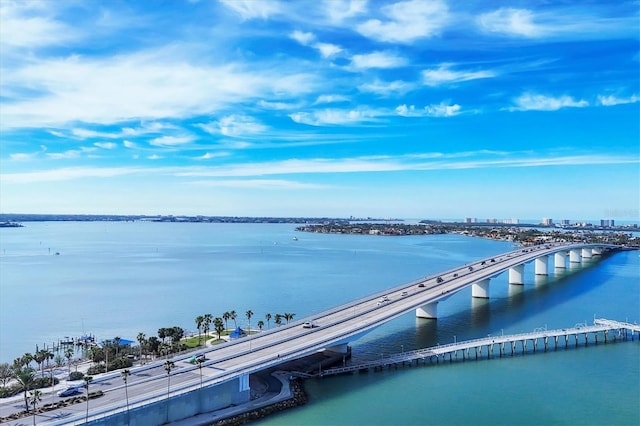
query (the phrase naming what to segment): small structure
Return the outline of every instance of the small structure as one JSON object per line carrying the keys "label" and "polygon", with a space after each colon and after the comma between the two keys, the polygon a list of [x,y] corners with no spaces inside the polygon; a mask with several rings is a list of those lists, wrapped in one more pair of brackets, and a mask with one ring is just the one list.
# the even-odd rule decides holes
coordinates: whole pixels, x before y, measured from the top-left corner
{"label": "small structure", "polygon": [[243,328],[242,330],[239,326],[228,336],[233,339],[234,339],[246,336],[247,335],[244,331]]}

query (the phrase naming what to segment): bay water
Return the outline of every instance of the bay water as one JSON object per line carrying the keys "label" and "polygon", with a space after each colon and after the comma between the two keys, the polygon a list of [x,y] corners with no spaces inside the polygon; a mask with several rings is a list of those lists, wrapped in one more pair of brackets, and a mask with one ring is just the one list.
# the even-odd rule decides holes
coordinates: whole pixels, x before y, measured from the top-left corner
{"label": "bay water", "polygon": [[[159,327],[179,326],[195,332],[195,317],[207,313],[218,316],[235,309],[239,326],[247,327],[246,310],[253,310],[252,327],[268,313],[295,313],[295,321],[330,307],[471,261],[515,249],[512,243],[454,235],[392,237],[299,233],[293,224],[229,224],[122,222],[30,222],[22,228],[0,228],[0,362],[10,362],[16,357],[64,338],[94,333],[98,340],[117,337],[134,340],[139,332],[155,336]],[[311,401],[305,406],[266,418],[259,424],[322,425],[523,424],[640,424],[640,343],[626,342],[487,360],[415,367],[305,381]],[[353,343],[353,363],[378,358],[402,351],[489,335],[525,332],[541,327],[562,328],[593,321],[594,316],[618,320],[640,321],[640,257],[637,251],[627,251],[563,271],[551,269],[549,277],[534,277],[532,265],[526,266],[524,286],[508,285],[506,273],[491,281],[491,300],[472,299],[469,288],[438,304],[438,320],[418,319],[411,313],[383,325]]]}

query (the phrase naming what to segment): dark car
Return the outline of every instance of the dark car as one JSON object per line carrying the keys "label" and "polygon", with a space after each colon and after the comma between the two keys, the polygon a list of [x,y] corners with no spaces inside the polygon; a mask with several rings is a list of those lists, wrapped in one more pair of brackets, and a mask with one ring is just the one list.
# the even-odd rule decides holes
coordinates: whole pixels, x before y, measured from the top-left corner
{"label": "dark car", "polygon": [[423,288],[425,287],[424,283],[420,283],[418,286],[418,287]]}
{"label": "dark car", "polygon": [[81,386],[73,386],[65,389],[57,393],[59,397],[64,397],[71,396],[76,394],[81,393]]}

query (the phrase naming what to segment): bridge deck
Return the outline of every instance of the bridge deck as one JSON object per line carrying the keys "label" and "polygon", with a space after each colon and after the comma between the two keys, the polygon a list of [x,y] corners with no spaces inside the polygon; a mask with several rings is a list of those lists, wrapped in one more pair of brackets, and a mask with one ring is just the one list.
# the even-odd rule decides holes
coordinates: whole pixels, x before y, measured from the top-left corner
{"label": "bridge deck", "polygon": [[453,354],[460,351],[468,357],[470,349],[474,349],[476,357],[481,352],[483,347],[487,347],[487,354],[491,354],[495,345],[499,345],[500,353],[504,353],[506,344],[510,344],[512,353],[516,350],[515,343],[522,342],[521,351],[526,351],[528,341],[533,341],[534,352],[538,344],[538,340],[542,338],[546,349],[550,337],[557,347],[558,338],[563,337],[566,345],[570,336],[574,336],[577,345],[579,335],[585,335],[585,343],[588,343],[588,335],[593,334],[597,344],[597,333],[604,333],[605,341],[609,332],[614,331],[619,333],[613,335],[614,341],[618,336],[622,339],[628,339],[628,331],[631,331],[631,339],[634,340],[636,331],[640,341],[640,325],[604,319],[594,319],[594,325],[590,326],[583,325],[570,328],[554,330],[536,330],[532,332],[508,335],[492,336],[421,349],[395,354],[385,358],[364,363],[328,369],[322,371],[317,375],[322,377],[387,366],[420,360],[442,357]]}

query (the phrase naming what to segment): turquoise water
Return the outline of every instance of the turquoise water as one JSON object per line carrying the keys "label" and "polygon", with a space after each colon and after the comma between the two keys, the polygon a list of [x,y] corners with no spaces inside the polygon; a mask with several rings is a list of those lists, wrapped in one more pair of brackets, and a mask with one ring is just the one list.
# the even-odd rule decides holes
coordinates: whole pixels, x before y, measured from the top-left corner
{"label": "turquoise water", "polygon": [[[0,228],[0,362],[8,362],[23,353],[65,337],[93,333],[100,339],[118,337],[134,340],[139,331],[153,336],[160,327],[176,325],[195,331],[194,318],[207,312],[217,316],[231,309],[238,311],[238,324],[246,326],[245,310],[254,311],[253,325],[267,313],[295,312],[297,319],[347,301],[460,264],[513,249],[512,244],[453,235],[414,237],[379,237],[296,233],[293,225],[253,224],[173,224],[121,222],[53,223],[27,223],[25,228]],[[321,425],[392,424],[640,424],[640,344],[622,343],[511,358],[407,369],[306,381],[311,403],[265,420],[261,424]],[[382,326],[352,344],[354,361],[376,359],[395,352],[493,334],[531,331],[536,327],[562,328],[599,317],[635,321],[640,320],[640,260],[637,252],[621,252],[595,264],[540,278],[533,275],[531,264],[525,270],[525,286],[508,286],[506,273],[491,281],[491,301],[473,300],[466,289],[438,305],[439,320],[424,320],[408,314]]]}

